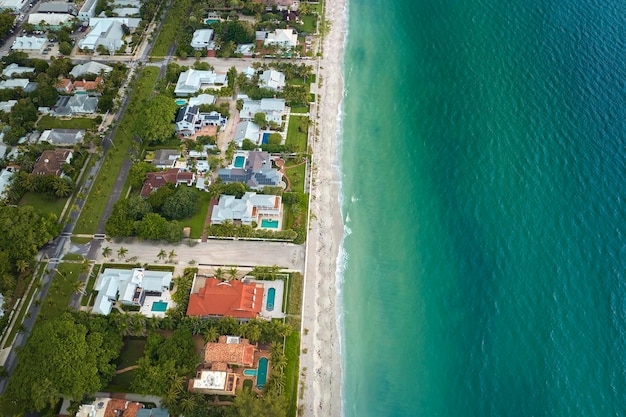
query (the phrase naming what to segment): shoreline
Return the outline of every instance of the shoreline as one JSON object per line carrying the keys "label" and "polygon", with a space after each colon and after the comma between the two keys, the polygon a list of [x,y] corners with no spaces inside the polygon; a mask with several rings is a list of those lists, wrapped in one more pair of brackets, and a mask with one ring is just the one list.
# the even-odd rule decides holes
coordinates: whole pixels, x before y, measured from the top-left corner
{"label": "shoreline", "polygon": [[338,296],[337,261],[343,238],[343,225],[340,202],[339,145],[338,139],[343,91],[343,60],[345,13],[345,0],[326,2],[324,12],[326,19],[331,22],[331,29],[324,39],[322,57],[319,61],[318,84],[322,83],[318,92],[320,99],[316,114],[316,133],[313,145],[312,168],[313,172],[311,185],[309,231],[306,252],[305,277],[301,336],[299,406],[303,413],[298,415],[321,417],[343,415],[342,392],[341,337],[338,326]]}

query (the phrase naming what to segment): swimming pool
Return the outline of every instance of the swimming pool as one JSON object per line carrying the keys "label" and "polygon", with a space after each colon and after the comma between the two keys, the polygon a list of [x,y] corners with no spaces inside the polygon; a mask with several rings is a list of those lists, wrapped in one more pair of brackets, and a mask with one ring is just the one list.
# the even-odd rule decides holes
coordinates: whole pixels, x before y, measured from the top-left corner
{"label": "swimming pool", "polygon": [[214,23],[218,23],[220,21],[217,19],[206,19],[205,22],[206,25],[209,25]]}
{"label": "swimming pool", "polygon": [[256,376],[257,374],[257,370],[255,369],[246,369],[243,371],[243,375],[246,376]]}
{"label": "swimming pool", "polygon": [[151,311],[156,312],[165,312],[167,309],[168,302],[157,301],[152,304]]}
{"label": "swimming pool", "polygon": [[274,309],[275,293],[276,292],[275,288],[269,288],[268,291],[268,295],[267,299],[266,308],[268,311],[272,311]]}
{"label": "swimming pool", "polygon": [[268,144],[268,140],[270,135],[270,133],[266,132],[262,134],[262,144]]}
{"label": "swimming pool", "polygon": [[275,229],[278,228],[279,221],[278,220],[266,219],[262,219],[261,222],[261,226],[264,228],[271,228]]}
{"label": "swimming pool", "polygon": [[234,162],[234,167],[237,168],[243,168],[245,163],[245,157],[243,156],[236,156]]}
{"label": "swimming pool", "polygon": [[267,378],[268,364],[268,360],[266,357],[262,357],[259,361],[259,365],[257,371],[257,388],[262,389],[265,385]]}
{"label": "swimming pool", "polygon": [[187,100],[183,99],[177,99],[176,101],[175,99],[175,103],[179,106],[182,106],[186,104],[187,102]]}

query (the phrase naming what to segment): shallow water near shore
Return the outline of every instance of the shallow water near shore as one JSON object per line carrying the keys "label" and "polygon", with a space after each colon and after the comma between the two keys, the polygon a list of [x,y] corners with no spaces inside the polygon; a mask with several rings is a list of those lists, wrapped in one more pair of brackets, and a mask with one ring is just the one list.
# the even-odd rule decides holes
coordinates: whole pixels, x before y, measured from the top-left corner
{"label": "shallow water near shore", "polygon": [[626,414],[626,333],[624,272],[626,268],[626,171],[625,160],[626,90],[626,2],[612,1],[541,2],[526,0],[512,4],[497,1],[459,2],[350,0],[348,39],[344,65],[345,93],[341,159],[342,167],[343,217],[348,231],[343,244],[347,257],[342,283],[344,372],[343,397],[345,416],[616,416]]}

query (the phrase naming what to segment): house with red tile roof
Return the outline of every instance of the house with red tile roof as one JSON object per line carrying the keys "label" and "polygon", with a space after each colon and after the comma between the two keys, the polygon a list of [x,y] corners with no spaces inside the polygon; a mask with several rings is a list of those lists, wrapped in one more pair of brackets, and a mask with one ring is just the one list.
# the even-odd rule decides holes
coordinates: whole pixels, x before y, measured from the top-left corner
{"label": "house with red tile roof", "polygon": [[172,183],[176,185],[183,184],[190,186],[195,182],[195,174],[192,172],[182,170],[178,168],[173,168],[164,171],[147,173],[142,189],[140,193],[141,197],[146,198],[153,192],[167,183]]}
{"label": "house with red tile roof", "polygon": [[224,282],[214,278],[204,278],[204,285],[190,295],[187,312],[187,316],[213,317],[219,317],[223,316],[246,320],[258,317],[262,309],[263,295],[264,290],[262,283],[245,283],[238,280],[226,281]]}
{"label": "house with red tile roof", "polygon": [[97,77],[94,81],[84,81],[86,80],[78,81],[74,81],[73,86],[73,92],[80,92],[97,91],[103,88],[104,81],[101,77]]}

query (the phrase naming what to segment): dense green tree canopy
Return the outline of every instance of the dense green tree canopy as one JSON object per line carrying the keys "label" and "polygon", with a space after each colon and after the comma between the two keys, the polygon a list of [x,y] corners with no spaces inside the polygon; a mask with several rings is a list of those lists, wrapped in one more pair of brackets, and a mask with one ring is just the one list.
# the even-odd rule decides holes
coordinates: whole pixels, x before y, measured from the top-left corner
{"label": "dense green tree canopy", "polygon": [[170,196],[165,202],[162,207],[162,213],[166,218],[176,220],[182,219],[194,213],[197,200],[197,194],[193,188],[184,186],[179,186],[174,195]]}
{"label": "dense green tree canopy", "polygon": [[85,394],[94,393],[102,386],[98,371],[98,349],[103,343],[102,336],[89,337],[87,327],[81,324],[76,324],[70,315],[66,314],[50,321],[44,321],[35,326],[27,343],[18,354],[18,365],[10,381],[2,401],[4,408],[12,404],[19,411],[41,410],[50,405],[54,405],[60,397],[81,398]]}
{"label": "dense green tree canopy", "polygon": [[135,134],[144,140],[158,143],[163,142],[172,137],[175,131],[174,124],[172,123],[177,107],[176,103],[169,96],[163,95],[157,95],[146,102],[141,111],[141,115],[135,127]]}
{"label": "dense green tree canopy", "polygon": [[135,229],[135,222],[142,219],[144,216],[152,211],[150,204],[145,200],[138,196],[127,198],[116,201],[111,214],[107,220],[105,227],[106,233],[112,236],[133,236]]}
{"label": "dense green tree canopy", "polygon": [[33,207],[29,206],[5,206],[0,208],[0,251],[6,253],[9,261],[14,265],[20,260],[30,261],[36,254],[38,249],[55,236],[59,231],[59,226],[55,215],[42,216],[37,213]]}

